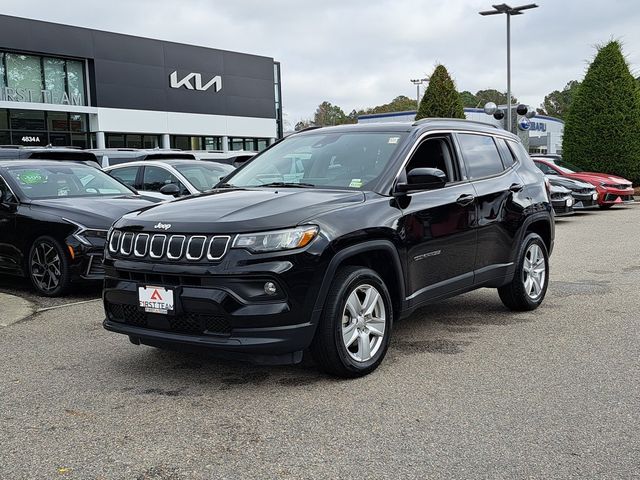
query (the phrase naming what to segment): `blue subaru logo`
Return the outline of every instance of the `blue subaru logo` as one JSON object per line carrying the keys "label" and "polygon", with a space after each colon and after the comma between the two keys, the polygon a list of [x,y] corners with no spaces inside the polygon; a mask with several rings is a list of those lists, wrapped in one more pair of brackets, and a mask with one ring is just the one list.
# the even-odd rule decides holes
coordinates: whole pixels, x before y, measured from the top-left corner
{"label": "blue subaru logo", "polygon": [[518,128],[523,131],[527,131],[531,128],[531,124],[530,120],[526,117],[525,118],[524,116],[519,119],[518,124]]}

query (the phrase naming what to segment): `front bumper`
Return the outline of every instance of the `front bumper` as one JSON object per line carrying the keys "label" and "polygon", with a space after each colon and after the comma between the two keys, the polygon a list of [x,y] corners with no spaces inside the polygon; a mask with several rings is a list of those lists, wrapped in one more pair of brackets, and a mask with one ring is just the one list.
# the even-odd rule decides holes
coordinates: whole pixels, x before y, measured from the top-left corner
{"label": "front bumper", "polygon": [[552,204],[554,211],[556,217],[566,216],[574,214],[573,205],[573,201],[570,196],[568,196],[561,199],[552,199]]}
{"label": "front bumper", "polygon": [[573,205],[574,210],[581,210],[594,209],[598,208],[598,196],[596,192],[595,197],[597,198],[593,198],[595,194],[582,194],[574,192],[571,192],[575,202],[574,207]]}
{"label": "front bumper", "polygon": [[[182,350],[205,350],[215,355],[256,361],[262,363],[294,363],[301,360],[303,350],[309,346],[315,333],[316,319],[314,308],[323,271],[310,255],[304,254],[278,258],[246,265],[247,252],[234,250],[228,253],[224,261],[216,265],[153,264],[107,258],[105,265],[106,272],[103,298],[106,315],[103,325],[106,330],[128,335],[133,342]],[[164,287],[173,291],[174,310],[166,314],[145,312],[139,305],[138,287]],[[272,282],[277,286],[275,295],[266,295],[264,287],[266,282]],[[239,272],[241,264],[245,271]]]}
{"label": "front bumper", "polygon": [[628,204],[634,203],[634,189],[617,190],[619,189],[608,189],[602,189],[599,193],[599,197],[598,201],[599,205],[605,205]]}

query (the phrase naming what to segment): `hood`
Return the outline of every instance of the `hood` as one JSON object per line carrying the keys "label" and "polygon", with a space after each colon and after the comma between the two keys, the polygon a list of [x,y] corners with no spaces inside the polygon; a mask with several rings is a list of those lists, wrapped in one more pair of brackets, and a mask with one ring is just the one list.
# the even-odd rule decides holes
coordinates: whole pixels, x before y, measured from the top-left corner
{"label": "hood", "polygon": [[207,193],[157,205],[147,210],[129,214],[119,221],[117,226],[150,231],[166,231],[170,233],[237,233],[284,228],[297,225],[314,216],[351,204],[364,202],[364,192],[354,191],[288,188],[254,189],[216,190]]}
{"label": "hood", "polygon": [[603,173],[589,172],[580,172],[576,173],[570,174],[570,177],[576,179],[585,181],[590,183],[600,185],[601,181],[608,184],[629,184],[631,187],[632,182],[621,177],[615,175],[611,175]]}
{"label": "hood", "polygon": [[551,185],[557,186],[561,186],[567,188],[571,190],[592,189],[595,187],[590,183],[575,179],[556,175],[549,175],[547,177]]}
{"label": "hood", "polygon": [[551,184],[550,188],[550,192],[553,194],[570,194],[571,190],[560,185]]}
{"label": "hood", "polygon": [[157,201],[137,196],[123,196],[119,197],[60,197],[52,199],[33,200],[30,208],[35,208],[48,214],[66,218],[90,228],[107,229],[118,219],[129,212],[154,205]]}

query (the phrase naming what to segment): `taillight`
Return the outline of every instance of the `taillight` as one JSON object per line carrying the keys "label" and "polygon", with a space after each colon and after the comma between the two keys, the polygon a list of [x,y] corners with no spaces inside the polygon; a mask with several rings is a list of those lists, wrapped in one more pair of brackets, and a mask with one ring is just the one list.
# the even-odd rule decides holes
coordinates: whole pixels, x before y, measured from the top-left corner
{"label": "taillight", "polygon": [[546,190],[549,195],[550,193],[550,184],[549,179],[545,177],[544,180]]}

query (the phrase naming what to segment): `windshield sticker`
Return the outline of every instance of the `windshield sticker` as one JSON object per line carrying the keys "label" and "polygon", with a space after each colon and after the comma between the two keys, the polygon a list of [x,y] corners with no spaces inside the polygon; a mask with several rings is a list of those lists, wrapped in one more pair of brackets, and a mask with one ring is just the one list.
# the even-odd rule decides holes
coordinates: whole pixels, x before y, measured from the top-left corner
{"label": "windshield sticker", "polygon": [[388,144],[397,144],[399,140],[399,137],[397,136],[392,136],[394,137],[389,137],[388,142]]}
{"label": "windshield sticker", "polygon": [[36,171],[25,171],[18,176],[18,178],[22,184],[29,185],[43,184],[46,179],[40,172]]}
{"label": "windshield sticker", "polygon": [[299,183],[302,178],[303,178],[304,174],[305,173],[296,173],[292,174],[283,174],[282,177],[284,182],[289,183]]}
{"label": "windshield sticker", "polygon": [[363,183],[361,179],[352,179],[349,185],[349,187],[354,188],[361,188],[363,185]]}

